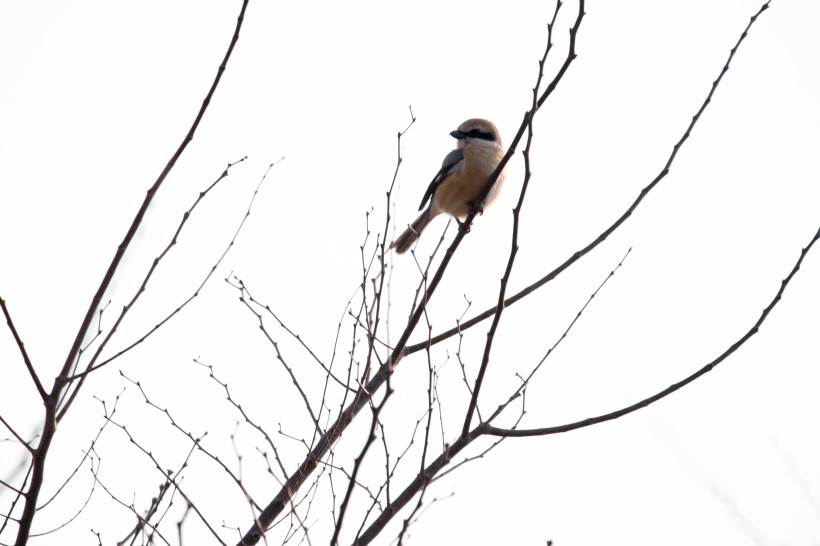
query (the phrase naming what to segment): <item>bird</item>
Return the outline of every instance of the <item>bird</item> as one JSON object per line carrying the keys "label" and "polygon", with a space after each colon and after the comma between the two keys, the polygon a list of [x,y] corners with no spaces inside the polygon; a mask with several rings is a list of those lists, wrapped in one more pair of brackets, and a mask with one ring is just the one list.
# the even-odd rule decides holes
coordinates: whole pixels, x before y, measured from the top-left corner
{"label": "bird", "polygon": [[464,122],[449,135],[457,139],[457,148],[447,154],[440,169],[431,182],[422,199],[419,210],[425,209],[418,217],[390,246],[399,254],[405,253],[418,239],[422,232],[436,216],[445,213],[452,215],[460,222],[475,206],[480,213],[496,199],[503,182],[503,172],[500,174],[482,204],[477,201],[490,176],[495,170],[504,155],[504,151],[499,133],[495,125],[487,119],[473,118]]}

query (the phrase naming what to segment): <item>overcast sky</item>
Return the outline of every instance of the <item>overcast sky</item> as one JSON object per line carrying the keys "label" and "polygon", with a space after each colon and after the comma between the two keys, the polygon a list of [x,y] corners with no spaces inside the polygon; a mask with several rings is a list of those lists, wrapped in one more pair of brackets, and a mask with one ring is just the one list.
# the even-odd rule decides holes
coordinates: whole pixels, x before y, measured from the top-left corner
{"label": "overcast sky", "polygon": [[[385,198],[396,164],[396,134],[418,118],[402,140],[402,159],[388,239],[414,219],[419,199],[454,141],[448,134],[468,117],[493,119],[508,144],[528,107],[554,4],[547,2],[464,2],[251,2],[238,44],[200,129],[157,197],[110,291],[102,328],[107,329],[175,230],[183,213],[228,164],[247,156],[202,203],[136,309],[110,343],[109,356],[128,345],[193,293],[229,244],[268,165],[284,157],[270,172],[232,249],[196,299],[155,335],[89,380],[58,432],[45,489],[45,501],[79,462],[118,394],[118,416],[168,468],[178,467],[190,445],[147,405],[129,377],[196,435],[207,431],[211,449],[236,463],[229,437],[239,415],[194,357],[206,362],[291,457],[288,469],[299,463],[299,445],[277,433],[306,434],[304,408],[254,318],[223,279],[236,274],[323,358],[329,361],[345,307],[361,281],[361,251],[370,212],[370,244],[384,232]],[[551,283],[505,311],[480,403],[488,415],[560,336],[598,285],[631,248],[631,253],[529,387],[524,427],[559,425],[625,407],[679,381],[722,353],[754,324],[820,225],[820,78],[817,71],[819,3],[811,0],[774,0],[752,29],[670,173],[615,235]],[[616,421],[557,436],[511,440],[434,484],[424,499],[438,498],[410,530],[415,544],[626,544],[820,545],[820,256],[815,248],[758,334],[715,370],[667,399]],[[42,380],[49,387],[69,349],[88,304],[144,196],[190,127],[229,43],[241,4],[201,0],[173,2],[16,2],[0,6],[0,165],[0,290]],[[536,119],[531,180],[521,217],[520,250],[509,289],[516,292],[546,274],[608,227],[661,170],[761,1],[588,2],[573,65]],[[505,191],[465,237],[430,307],[429,318],[434,335],[494,304],[510,247],[512,213],[522,185],[523,162],[519,153],[508,167]],[[124,500],[144,509],[162,479],[151,462],[112,427],[100,441],[101,479]],[[235,486],[199,456],[184,480],[227,543],[249,526],[249,509]],[[27,438],[37,433],[43,409],[7,328],[0,333],[0,414]],[[41,544],[97,544],[92,528],[110,545],[128,534],[133,517],[98,487],[82,515]],[[403,446],[427,404],[427,360],[419,353],[399,367],[385,415]],[[456,440],[468,397],[456,355],[456,338],[430,352],[439,374],[445,442]],[[394,342],[406,320],[419,276],[412,256],[391,258],[390,339]],[[70,488],[35,521],[34,533],[58,526],[80,509],[93,484],[86,464]],[[256,450],[264,442],[243,428],[237,439],[255,498],[265,505],[277,490]],[[460,353],[470,377],[477,373],[488,322],[467,332]],[[562,59],[577,3],[562,7],[548,76]],[[313,362],[285,332],[269,324],[297,373]],[[8,441],[0,443],[0,480],[13,479],[22,451]],[[327,543],[328,505],[317,505],[309,516],[314,544]],[[447,222],[435,221],[415,252],[426,260]],[[185,539],[210,541],[192,517]],[[347,326],[335,350],[346,355],[352,337]],[[0,532],[0,543],[14,542],[13,525]],[[0,505],[5,513],[13,496],[2,491]],[[474,457],[490,444],[483,441],[468,450]],[[424,340],[426,323],[410,340]]]}

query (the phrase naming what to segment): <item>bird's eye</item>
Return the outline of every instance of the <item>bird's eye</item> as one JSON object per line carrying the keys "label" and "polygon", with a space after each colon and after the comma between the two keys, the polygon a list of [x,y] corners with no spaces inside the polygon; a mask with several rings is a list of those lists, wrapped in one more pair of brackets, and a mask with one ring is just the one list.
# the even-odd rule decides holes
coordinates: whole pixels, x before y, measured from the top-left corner
{"label": "bird's eye", "polygon": [[469,132],[468,134],[470,137],[477,138],[481,136],[481,131],[478,129],[474,129],[470,131]]}

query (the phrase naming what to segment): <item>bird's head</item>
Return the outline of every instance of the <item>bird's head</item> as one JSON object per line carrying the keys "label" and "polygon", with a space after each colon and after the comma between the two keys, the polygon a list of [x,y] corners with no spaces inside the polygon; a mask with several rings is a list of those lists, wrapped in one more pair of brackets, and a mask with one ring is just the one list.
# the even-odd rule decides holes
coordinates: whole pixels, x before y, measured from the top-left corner
{"label": "bird's head", "polygon": [[483,145],[501,146],[501,141],[499,133],[495,125],[488,120],[479,118],[473,118],[462,123],[458,128],[450,133],[451,136],[459,140],[459,148],[463,148],[468,146]]}

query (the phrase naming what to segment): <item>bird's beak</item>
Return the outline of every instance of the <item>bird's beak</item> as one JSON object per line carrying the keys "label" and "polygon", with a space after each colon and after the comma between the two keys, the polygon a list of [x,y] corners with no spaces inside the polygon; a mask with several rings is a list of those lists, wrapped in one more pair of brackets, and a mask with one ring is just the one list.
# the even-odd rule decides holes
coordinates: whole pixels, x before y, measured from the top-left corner
{"label": "bird's beak", "polygon": [[449,134],[454,138],[459,139],[465,139],[467,135],[458,129],[453,131]]}

